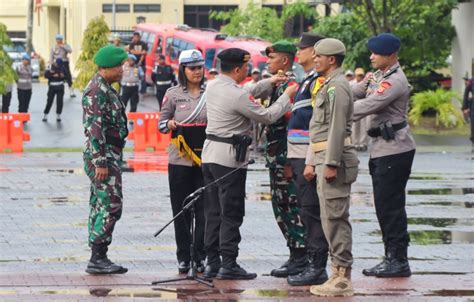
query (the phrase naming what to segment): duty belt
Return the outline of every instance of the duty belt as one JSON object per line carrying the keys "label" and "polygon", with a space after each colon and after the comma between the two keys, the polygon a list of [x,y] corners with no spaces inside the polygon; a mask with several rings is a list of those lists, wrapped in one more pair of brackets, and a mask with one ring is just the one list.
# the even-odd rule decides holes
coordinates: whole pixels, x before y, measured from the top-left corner
{"label": "duty belt", "polygon": [[[375,138],[376,137],[382,136],[381,130],[380,127],[376,127],[374,128],[370,128],[367,132],[368,136]],[[396,124],[392,124],[392,127],[395,132],[404,128],[408,125],[406,121],[403,121],[403,122]]]}
{"label": "duty belt", "polygon": [[234,143],[234,141],[232,137],[226,138],[224,138],[213,135],[208,134],[207,137],[208,140],[219,142],[225,143],[233,145]]}
{"label": "duty belt", "polygon": [[[328,141],[321,141],[323,142],[311,143],[311,147],[313,151],[315,153],[326,150],[328,146]],[[350,137],[346,137],[344,140],[344,146],[348,146],[352,145],[351,139]]]}
{"label": "duty belt", "polygon": [[60,82],[50,82],[49,85],[52,86],[59,86],[64,85],[64,81]]}
{"label": "duty belt", "polygon": [[122,83],[122,87],[123,86],[129,87],[138,86],[138,82],[136,83]]}
{"label": "duty belt", "polygon": [[18,82],[21,83],[30,83],[31,81],[31,79],[18,79]]}
{"label": "duty belt", "polygon": [[161,85],[159,86],[167,85],[171,85],[172,81],[170,80],[168,81],[156,81],[156,85]]}
{"label": "duty belt", "polygon": [[106,144],[112,145],[117,147],[123,149],[126,143],[126,141],[122,139],[115,137],[107,135],[105,136],[106,140]]}

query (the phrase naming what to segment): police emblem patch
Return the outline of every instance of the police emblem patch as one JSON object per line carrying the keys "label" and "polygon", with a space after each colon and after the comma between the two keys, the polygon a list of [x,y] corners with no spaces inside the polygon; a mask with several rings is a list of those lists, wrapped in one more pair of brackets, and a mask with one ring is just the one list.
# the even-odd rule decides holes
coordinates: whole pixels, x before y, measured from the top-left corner
{"label": "police emblem patch", "polygon": [[336,92],[336,88],[333,86],[334,87],[330,87],[327,92],[329,97],[329,99],[331,102],[334,101]]}
{"label": "police emblem patch", "polygon": [[191,55],[191,58],[194,59],[198,59],[199,57],[199,55],[197,51],[193,51]]}
{"label": "police emblem patch", "polygon": [[387,81],[384,81],[380,83],[378,88],[377,91],[378,94],[383,94],[385,90],[389,89],[392,85]]}

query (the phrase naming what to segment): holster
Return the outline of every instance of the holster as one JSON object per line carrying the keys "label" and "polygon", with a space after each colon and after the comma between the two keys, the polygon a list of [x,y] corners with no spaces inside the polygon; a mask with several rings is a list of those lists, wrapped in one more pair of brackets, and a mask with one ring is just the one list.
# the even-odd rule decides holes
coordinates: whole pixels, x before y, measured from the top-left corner
{"label": "holster", "polygon": [[233,142],[233,146],[235,147],[236,151],[236,161],[240,162],[244,162],[246,159],[246,155],[248,147],[252,143],[252,139],[250,136],[242,134],[234,134],[232,138]]}
{"label": "holster", "polygon": [[390,121],[386,121],[382,123],[377,127],[373,128],[370,128],[367,132],[367,134],[371,137],[375,137],[382,136],[383,140],[389,141],[395,139],[395,132],[407,126],[407,122],[405,121],[393,125]]}

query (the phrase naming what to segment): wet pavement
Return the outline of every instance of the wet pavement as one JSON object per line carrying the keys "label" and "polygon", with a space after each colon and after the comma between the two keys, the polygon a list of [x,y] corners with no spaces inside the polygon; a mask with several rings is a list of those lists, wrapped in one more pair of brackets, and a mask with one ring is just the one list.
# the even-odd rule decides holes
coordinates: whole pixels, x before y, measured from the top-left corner
{"label": "wet pavement", "polygon": [[363,277],[361,270],[378,262],[383,249],[373,206],[370,181],[367,168],[367,154],[361,154],[361,174],[353,188],[351,211],[354,235],[353,253],[355,257],[353,279],[356,295],[352,298],[327,299],[312,297],[306,287],[294,287],[287,285],[286,280],[269,276],[270,270],[284,262],[288,256],[288,251],[277,227],[271,210],[268,177],[262,160],[258,158],[250,170],[247,183],[246,215],[242,229],[242,239],[239,261],[247,269],[258,273],[258,279],[250,281],[215,281],[215,287],[211,288],[189,281],[151,286],[151,281],[178,278],[173,230],[170,226],[157,239],[152,235],[172,217],[169,202],[166,168],[166,155],[149,153],[141,154],[125,153],[127,164],[124,175],[124,211],[114,233],[114,240],[109,253],[111,259],[129,268],[128,274],[117,276],[90,276],[83,272],[90,254],[87,245],[87,225],[89,184],[83,171],[80,153],[42,153],[29,152],[22,154],[0,154],[0,301],[101,301],[105,296],[107,301],[153,301],[157,300],[250,301],[474,301],[474,208],[474,172],[471,153],[418,153],[415,158],[412,177],[408,185],[407,209],[409,217],[409,229],[412,240],[409,255],[413,276],[406,279],[382,279]]}

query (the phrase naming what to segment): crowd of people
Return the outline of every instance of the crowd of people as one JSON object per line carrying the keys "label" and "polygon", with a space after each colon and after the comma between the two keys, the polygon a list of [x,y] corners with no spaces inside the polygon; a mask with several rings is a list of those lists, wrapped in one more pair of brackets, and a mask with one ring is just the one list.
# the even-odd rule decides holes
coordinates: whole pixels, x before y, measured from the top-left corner
{"label": "crowd of people", "polygon": [[[368,142],[352,137],[354,128],[371,136],[369,168],[372,179],[376,214],[380,225],[385,251],[383,262],[363,271],[363,275],[379,277],[407,277],[411,275],[407,254],[409,241],[405,203],[405,190],[415,153],[415,144],[406,120],[410,89],[405,75],[398,62],[399,38],[387,32],[369,39],[370,60],[375,71],[364,75],[364,71],[344,72],[341,67],[348,49],[341,41],[312,33],[304,33],[296,45],[285,40],[279,41],[266,48],[269,78],[261,79],[260,70],[249,70],[250,53],[238,48],[225,49],[218,54],[219,69],[209,73],[215,78],[206,80],[204,74],[204,59],[198,49],[187,50],[180,53],[177,85],[167,88],[162,97],[159,130],[163,133],[171,132],[172,139],[169,150],[169,186],[173,215],[180,212],[191,194],[198,199],[192,208],[195,221],[194,243],[191,233],[192,222],[189,211],[174,221],[179,274],[194,269],[208,279],[254,279],[258,275],[247,271],[238,264],[240,230],[245,214],[245,186],[253,121],[265,125],[266,144],[264,154],[269,172],[274,217],[289,248],[289,258],[284,264],[270,271],[271,276],[287,278],[290,285],[311,285],[310,292],[319,296],[352,296],[354,292],[351,280],[352,254],[352,229],[349,217],[351,185],[357,180],[359,162],[356,149],[367,148]],[[99,50],[94,60],[100,70],[89,83],[83,96],[84,124],[87,141],[84,153],[85,169],[91,181],[89,229],[89,243],[92,253],[86,271],[92,274],[125,273],[128,269],[109,260],[107,254],[115,224],[120,217],[122,208],[122,188],[120,164],[127,134],[125,105],[110,84],[122,80],[122,85],[133,82],[123,80],[123,74],[144,57],[137,53],[128,54],[124,49],[110,45]],[[306,74],[302,81],[296,82],[291,69],[296,55]],[[173,80],[159,77],[160,84],[170,86]],[[325,270],[329,259],[331,263],[331,274]],[[250,71],[252,79],[242,86]]]}

